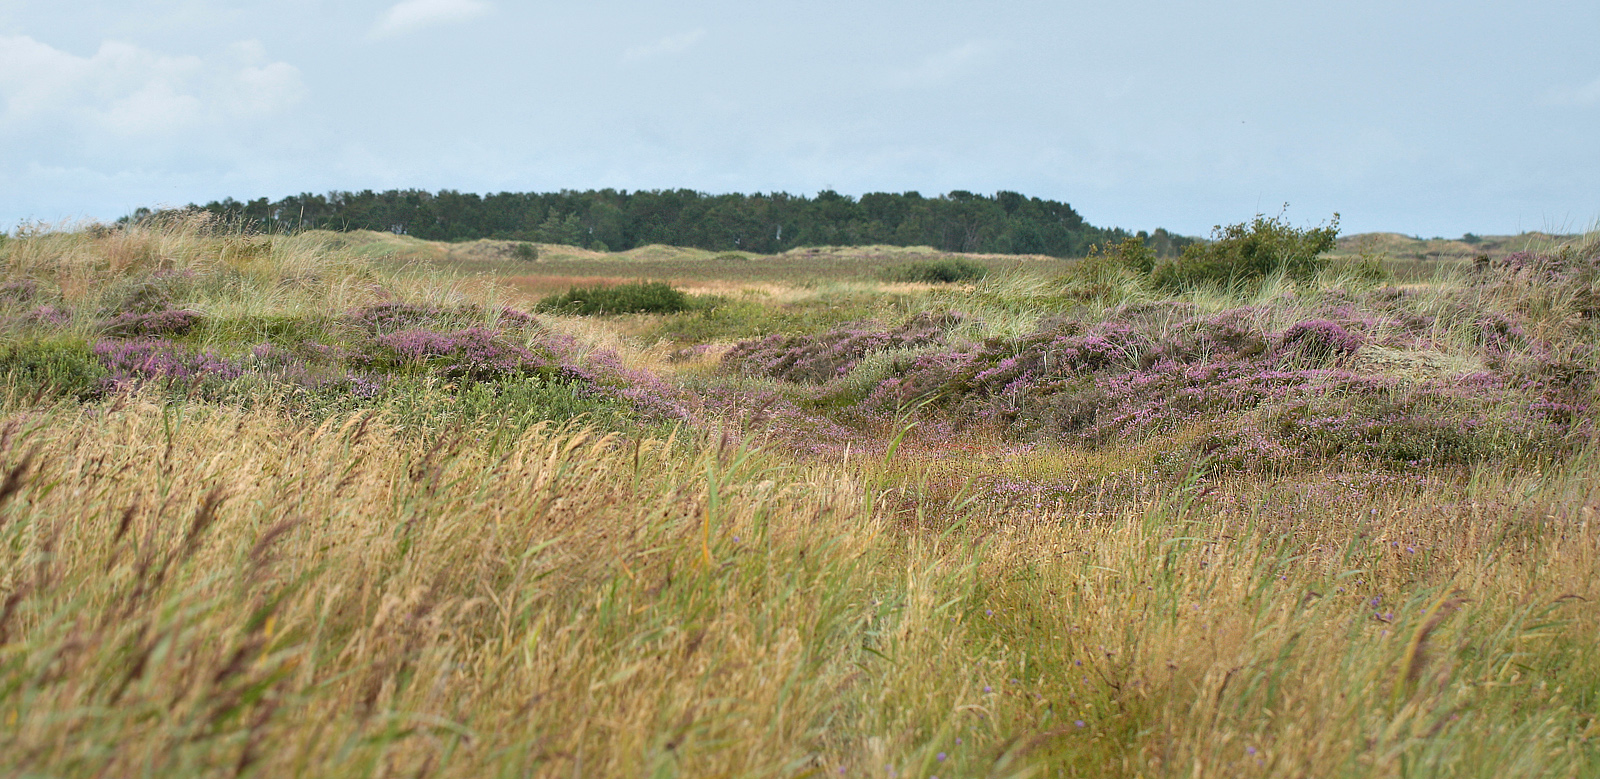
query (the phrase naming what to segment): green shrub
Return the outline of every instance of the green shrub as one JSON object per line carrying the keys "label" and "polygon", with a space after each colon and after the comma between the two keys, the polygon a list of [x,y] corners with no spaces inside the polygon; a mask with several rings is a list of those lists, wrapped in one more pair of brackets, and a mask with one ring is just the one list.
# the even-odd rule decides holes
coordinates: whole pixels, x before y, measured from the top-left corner
{"label": "green shrub", "polygon": [[1088,259],[1093,259],[1101,255],[1114,264],[1142,274],[1150,275],[1156,266],[1157,254],[1144,243],[1143,239],[1131,235],[1117,244],[1108,244],[1102,249],[1091,246]]}
{"label": "green shrub", "polygon": [[0,346],[0,382],[23,392],[37,392],[57,396],[74,396],[80,399],[87,399],[99,393],[102,381],[107,377],[107,370],[92,352],[88,345],[80,342],[29,342]]}
{"label": "green shrub", "polygon": [[460,385],[440,385],[424,376],[395,376],[379,395],[369,399],[356,398],[347,393],[330,394],[321,405],[307,410],[317,418],[363,408],[383,408],[389,421],[409,430],[440,430],[460,427],[489,428],[498,436],[515,437],[542,420],[562,423],[582,417],[588,425],[607,430],[623,429],[632,422],[633,414],[625,403],[573,384],[530,377],[512,377]]}
{"label": "green shrub", "polygon": [[953,257],[934,260],[916,262],[890,269],[887,274],[889,281],[920,283],[955,283],[978,280],[988,275],[988,268],[980,263],[966,258]]}
{"label": "green shrub", "polygon": [[512,247],[511,253],[514,259],[526,262],[532,262],[539,260],[539,252],[537,246],[531,243],[523,242],[519,242]]}
{"label": "green shrub", "polygon": [[676,313],[690,308],[691,301],[688,295],[664,282],[637,282],[612,286],[572,287],[568,292],[544,298],[536,307],[536,311],[580,315],[640,313]]}
{"label": "green shrub", "polygon": [[1335,247],[1339,217],[1337,213],[1327,225],[1302,230],[1292,227],[1282,215],[1270,218],[1258,214],[1251,222],[1215,227],[1211,242],[1188,246],[1180,257],[1155,265],[1150,278],[1158,288],[1175,291],[1199,285],[1234,287],[1257,283],[1280,270],[1296,281],[1309,281],[1326,265],[1323,255]]}

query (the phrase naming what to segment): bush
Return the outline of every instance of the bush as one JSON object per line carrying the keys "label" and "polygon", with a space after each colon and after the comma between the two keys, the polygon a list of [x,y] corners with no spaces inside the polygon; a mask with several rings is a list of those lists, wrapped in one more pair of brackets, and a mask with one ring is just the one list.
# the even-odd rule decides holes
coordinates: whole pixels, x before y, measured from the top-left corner
{"label": "bush", "polygon": [[82,400],[97,395],[108,372],[85,343],[62,343],[36,342],[13,344],[0,348],[0,375],[6,383],[24,392],[36,391],[58,396],[75,396]]}
{"label": "bush", "polygon": [[1117,244],[1109,244],[1102,249],[1092,246],[1089,255],[1089,260],[1101,255],[1115,264],[1148,276],[1154,269],[1157,259],[1156,253],[1146,245],[1142,239],[1132,235]]}
{"label": "bush", "polygon": [[539,252],[537,246],[531,243],[524,242],[520,242],[512,247],[511,253],[514,259],[526,262],[532,262],[539,260]]}
{"label": "bush", "polygon": [[988,267],[970,259],[955,257],[936,260],[916,262],[890,269],[887,275],[889,281],[919,283],[955,283],[978,280],[988,275]]}
{"label": "bush", "polygon": [[536,311],[582,315],[641,313],[675,313],[689,309],[691,301],[688,295],[664,282],[637,282],[610,286],[574,287],[565,293],[546,297],[536,307]]}
{"label": "bush", "polygon": [[1250,222],[1215,228],[1210,243],[1188,246],[1180,257],[1155,266],[1150,276],[1156,287],[1174,291],[1198,285],[1216,285],[1234,287],[1256,283],[1279,271],[1300,282],[1308,281],[1326,265],[1323,255],[1335,247],[1339,217],[1336,213],[1330,223],[1322,227],[1302,229],[1293,228],[1281,215],[1271,218],[1258,215]]}

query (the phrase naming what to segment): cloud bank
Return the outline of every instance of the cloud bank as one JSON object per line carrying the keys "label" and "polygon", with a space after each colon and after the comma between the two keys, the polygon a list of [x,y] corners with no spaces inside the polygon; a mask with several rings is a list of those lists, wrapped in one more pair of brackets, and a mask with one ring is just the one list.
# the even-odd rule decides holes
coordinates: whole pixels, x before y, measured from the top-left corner
{"label": "cloud bank", "polygon": [[[46,131],[56,143],[75,136],[80,140],[138,139],[148,141],[174,138],[198,129],[213,131],[279,113],[299,101],[307,93],[298,69],[284,62],[210,61],[194,56],[171,56],[117,41],[105,41],[94,54],[85,57],[62,51],[26,36],[0,37],[0,135],[16,138]],[[246,42],[234,48],[239,59],[260,59],[260,45]],[[45,143],[41,152],[56,144]]]}
{"label": "cloud bank", "polygon": [[388,9],[380,18],[372,32],[374,38],[394,37],[441,24],[465,21],[484,15],[490,10],[490,5],[482,0],[405,0]]}

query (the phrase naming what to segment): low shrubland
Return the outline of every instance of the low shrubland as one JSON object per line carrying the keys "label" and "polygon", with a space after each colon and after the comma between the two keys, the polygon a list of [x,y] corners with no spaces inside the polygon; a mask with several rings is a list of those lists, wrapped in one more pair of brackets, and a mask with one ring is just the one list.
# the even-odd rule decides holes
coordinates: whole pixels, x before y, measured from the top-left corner
{"label": "low shrubland", "polygon": [[[1546,255],[1513,255],[1432,290],[1301,286],[1300,292],[1267,289],[1249,303],[1225,295],[1174,300],[1142,298],[1107,306],[1101,297],[1066,303],[1025,332],[985,337],[972,316],[960,336],[941,331],[913,341],[892,328],[855,325],[806,336],[773,336],[736,345],[722,360],[727,370],[807,383],[832,383],[812,392],[832,398],[844,387],[856,395],[844,417],[880,430],[909,411],[945,430],[991,430],[1018,440],[1092,449],[1168,439],[1169,467],[1183,469],[1203,459],[1211,469],[1282,472],[1350,459],[1389,469],[1532,461],[1569,454],[1591,440],[1597,369],[1590,269],[1600,260],[1593,246],[1574,246]],[[861,364],[869,375],[851,375]]]}
{"label": "low shrubland", "polygon": [[477,384],[539,386],[552,407],[613,419],[639,414],[665,419],[676,414],[673,396],[658,379],[624,368],[613,353],[584,347],[527,313],[508,306],[401,300],[416,279],[386,274],[361,260],[288,237],[253,236],[211,224],[204,216],[188,215],[119,230],[48,233],[13,242],[7,261],[12,278],[0,292],[0,316],[20,339],[0,347],[0,375],[42,394],[94,399],[152,384],[173,395],[232,402],[270,400],[311,413],[332,413],[380,403],[397,394],[413,397],[424,384],[445,392],[468,392]]}
{"label": "low shrubland", "polygon": [[[417,270],[377,267],[308,236],[256,236],[189,220],[14,236],[0,251],[0,764],[4,775],[1063,776],[1586,776],[1598,770],[1600,564],[1593,434],[1592,244],[1553,247],[1414,287],[1342,286],[1330,274],[1166,297],[1137,274],[1033,280],[1015,275],[885,297],[826,285],[718,303],[721,311],[593,319],[540,316],[497,290]],[[762,337],[719,349],[721,370],[675,376],[649,345],[593,337],[698,321],[725,340],[741,310]]]}

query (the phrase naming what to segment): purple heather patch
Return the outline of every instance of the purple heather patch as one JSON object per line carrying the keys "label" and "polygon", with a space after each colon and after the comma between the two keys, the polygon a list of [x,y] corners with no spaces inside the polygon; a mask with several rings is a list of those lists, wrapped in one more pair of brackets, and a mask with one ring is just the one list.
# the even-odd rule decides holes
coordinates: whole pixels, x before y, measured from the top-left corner
{"label": "purple heather patch", "polygon": [[[1561,353],[1533,344],[1515,354],[1524,362],[1488,373],[1448,379],[1419,380],[1356,372],[1339,365],[1368,342],[1367,332],[1390,332],[1390,344],[1419,337],[1402,331],[1417,324],[1359,308],[1341,291],[1316,302],[1317,317],[1305,319],[1276,334],[1263,332],[1257,322],[1271,320],[1270,309],[1242,308],[1185,323],[1172,320],[1192,314],[1177,307],[1150,306],[1116,311],[1112,320],[1090,324],[1068,320],[1047,321],[1032,335],[977,344],[954,344],[903,361],[858,404],[844,413],[855,422],[880,426],[911,408],[922,410],[921,426],[937,423],[949,434],[974,425],[997,426],[1018,435],[1089,446],[1210,427],[1196,451],[1228,469],[1288,469],[1312,457],[1354,457],[1397,464],[1462,463],[1512,449],[1531,451],[1557,446],[1566,436],[1588,426],[1586,396],[1579,389],[1593,385],[1588,351]],[[745,371],[804,381],[826,380],[821,372],[795,369],[823,361],[832,345],[860,337],[847,329],[808,339],[777,336],[738,345],[730,363]],[[1513,339],[1520,332],[1510,320],[1487,328]]]}
{"label": "purple heather patch", "polygon": [[58,327],[66,324],[72,320],[71,312],[66,309],[52,305],[43,305],[30,310],[14,320],[17,324],[27,327]]}
{"label": "purple heather patch", "polygon": [[1285,353],[1294,352],[1319,361],[1355,353],[1364,343],[1364,338],[1359,333],[1352,333],[1339,324],[1325,319],[1315,319],[1300,322],[1287,329],[1278,339],[1278,349]]}
{"label": "purple heather patch", "polygon": [[725,372],[759,375],[802,383],[824,383],[847,373],[867,355],[876,352],[933,345],[943,342],[947,331],[962,319],[956,314],[935,315],[924,313],[893,330],[870,329],[864,324],[850,325],[813,336],[774,335],[737,344],[722,358],[722,367]]}
{"label": "purple heather patch", "polygon": [[374,304],[348,312],[344,318],[347,323],[373,333],[383,333],[419,328],[426,325],[465,324],[492,319],[499,329],[516,329],[536,325],[536,320],[526,312],[505,306],[491,314],[476,305],[444,306],[388,301]]}
{"label": "purple heather patch", "polygon": [[116,385],[135,383],[140,380],[159,379],[196,380],[204,378],[231,380],[243,375],[244,370],[238,363],[223,358],[208,350],[194,352],[161,338],[141,338],[132,340],[106,339],[95,344],[92,351],[105,365],[110,373],[107,381]]}
{"label": "purple heather patch", "polygon": [[10,281],[0,284],[0,302],[21,303],[27,303],[36,299],[40,293],[40,285],[34,280],[25,278]]}

